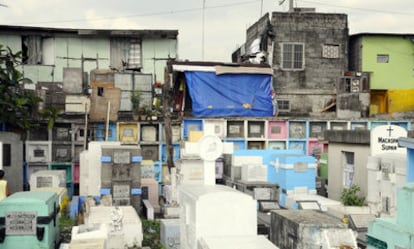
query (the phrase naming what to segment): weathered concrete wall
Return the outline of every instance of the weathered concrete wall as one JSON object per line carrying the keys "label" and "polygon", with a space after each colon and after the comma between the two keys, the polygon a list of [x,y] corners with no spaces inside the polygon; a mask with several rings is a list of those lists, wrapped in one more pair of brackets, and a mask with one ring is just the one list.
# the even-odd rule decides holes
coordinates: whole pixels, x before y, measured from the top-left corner
{"label": "weathered concrete wall", "polygon": [[248,50],[253,41],[258,38],[261,38],[262,35],[264,35],[270,22],[268,13],[265,14],[265,15],[261,17],[258,21],[248,28],[246,34],[246,52],[248,52]]}
{"label": "weathered concrete wall", "polygon": [[340,201],[340,197],[344,186],[344,168],[345,160],[343,152],[350,152],[354,153],[354,172],[353,183],[359,186],[361,189],[360,195],[367,196],[368,191],[367,180],[367,167],[368,157],[370,154],[370,130],[340,131],[329,130],[325,132],[325,139],[327,139],[329,143],[328,158],[329,158],[328,165],[328,198]]}
{"label": "weathered concrete wall", "polygon": [[[8,182],[10,190],[13,193],[19,191],[23,191],[23,143],[19,134],[14,133],[10,132],[0,132],[0,141],[3,145],[9,145],[10,147],[10,161],[10,165],[3,165],[3,169],[5,172],[5,178]],[[3,155],[4,158],[7,155]]]}
{"label": "weathered concrete wall", "polygon": [[[335,91],[338,79],[348,67],[348,32],[347,15],[343,14],[301,13],[296,13],[274,12],[272,14],[271,23],[275,37],[273,51],[274,86],[278,95],[278,98],[282,98],[288,95],[297,95],[297,92],[306,92],[310,98],[314,98],[314,94],[319,100],[321,95],[325,95],[328,100]],[[282,52],[282,43],[287,42],[304,44],[304,70],[283,70],[281,66]],[[320,102],[313,107],[313,101],[305,101],[302,97],[290,100],[291,108],[291,115],[296,115],[293,113],[306,113],[310,111],[320,110],[325,106]],[[339,58],[326,58],[322,57],[322,49],[325,44],[333,44],[339,46]]]}
{"label": "weathered concrete wall", "polygon": [[367,118],[369,115],[370,97],[370,93],[348,93],[346,94],[338,94],[336,103],[337,107],[337,116],[339,119],[343,119],[362,118],[360,117]]}
{"label": "weathered concrete wall", "polygon": [[329,130],[325,131],[325,139],[330,143],[338,143],[351,144],[355,144],[370,145],[370,131],[368,130]]}

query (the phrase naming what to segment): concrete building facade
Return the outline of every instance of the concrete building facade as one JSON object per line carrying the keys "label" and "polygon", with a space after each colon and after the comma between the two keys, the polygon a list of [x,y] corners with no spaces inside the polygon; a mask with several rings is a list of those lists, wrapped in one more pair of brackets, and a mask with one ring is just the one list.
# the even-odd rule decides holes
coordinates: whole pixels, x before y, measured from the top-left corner
{"label": "concrete building facade", "polygon": [[43,28],[38,27],[8,26],[2,25],[0,29],[0,44],[11,49],[14,53],[22,50],[23,63],[20,69],[24,76],[34,82],[52,82],[59,83],[64,80],[64,68],[78,68],[87,73],[95,69],[114,70],[118,72],[133,71],[153,75],[155,81],[164,81],[164,69],[166,60],[177,57],[177,30],[103,30],[81,29]]}
{"label": "concrete building facade", "polygon": [[265,15],[248,29],[245,44],[233,54],[233,61],[244,61],[252,59],[271,64],[274,72],[274,88],[276,92],[279,110],[279,116],[296,116],[307,117],[311,116],[333,117],[327,113],[320,113],[336,92],[337,84],[339,79],[348,68],[348,22],[346,14],[316,13],[314,9],[299,9],[289,12],[272,12],[271,17]]}
{"label": "concrete building facade", "polygon": [[359,33],[351,35],[349,45],[350,49],[349,56],[349,64],[350,70],[357,71],[370,72],[370,91],[371,95],[370,102],[370,116],[378,114],[387,113],[391,114],[401,112],[412,112],[414,109],[414,100],[406,97],[414,95],[414,77],[411,70],[414,66],[413,58],[414,44],[413,42],[414,34]]}
{"label": "concrete building facade", "polygon": [[366,130],[349,131],[341,131],[327,130],[325,135],[329,143],[328,157],[329,159],[328,182],[328,198],[336,200],[340,200],[341,194],[344,188],[348,188],[355,184],[361,188],[360,196],[367,196],[368,190],[366,165],[368,161],[368,156],[370,153],[370,131]]}

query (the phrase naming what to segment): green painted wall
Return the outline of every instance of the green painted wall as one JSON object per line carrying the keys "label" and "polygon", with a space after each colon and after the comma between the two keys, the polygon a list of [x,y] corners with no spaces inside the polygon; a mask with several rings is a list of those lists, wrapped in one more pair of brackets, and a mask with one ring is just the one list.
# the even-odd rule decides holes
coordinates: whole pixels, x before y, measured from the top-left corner
{"label": "green painted wall", "polygon": [[[110,38],[90,38],[68,37],[56,37],[51,40],[52,47],[48,51],[52,57],[53,62],[48,65],[23,65],[21,69],[25,76],[35,82],[41,81],[46,82],[63,82],[63,68],[69,67],[82,68],[81,58],[82,54],[86,58],[94,58],[98,61],[84,61],[84,71],[89,73],[95,69],[109,69],[110,61]],[[143,67],[142,72],[148,74],[152,74],[157,81],[164,82],[164,71],[166,64],[168,58],[177,58],[177,39],[142,39],[142,57]],[[9,36],[5,35],[0,37],[0,43],[6,46],[10,46],[14,53],[21,50],[21,36]]]}
{"label": "green painted wall", "polygon": [[103,69],[109,69],[110,59],[110,43],[109,39],[87,38],[55,38],[55,51],[56,57],[55,66],[56,64],[55,75],[56,73],[55,80],[58,81],[63,81],[63,68],[68,67],[82,68],[81,58],[82,54],[84,58],[93,58],[98,60],[96,61],[84,61],[84,71],[88,73],[88,77],[90,72],[90,71],[98,68]]}
{"label": "green painted wall", "polygon": [[[373,72],[371,75],[371,89],[414,89],[414,43],[408,38],[401,36],[365,36],[363,38],[362,71],[367,72]],[[377,63],[377,54],[389,54],[389,63]]]}
{"label": "green painted wall", "polygon": [[17,52],[21,50],[21,37],[19,36],[15,36],[9,35],[7,36],[0,36],[0,44],[4,46],[5,47],[10,47],[13,52],[13,53]]}
{"label": "green painted wall", "polygon": [[154,77],[154,81],[164,82],[164,72],[167,60],[165,59],[170,58],[177,58],[177,40],[169,39],[162,40],[154,39],[144,39],[142,42],[143,71],[143,73],[151,73]]}

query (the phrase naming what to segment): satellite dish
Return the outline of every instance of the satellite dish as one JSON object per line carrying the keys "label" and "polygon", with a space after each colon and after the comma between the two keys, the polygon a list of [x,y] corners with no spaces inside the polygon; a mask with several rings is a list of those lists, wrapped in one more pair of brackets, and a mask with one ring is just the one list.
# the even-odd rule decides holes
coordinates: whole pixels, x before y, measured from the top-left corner
{"label": "satellite dish", "polygon": [[286,0],[279,0],[279,5],[282,5],[285,1]]}

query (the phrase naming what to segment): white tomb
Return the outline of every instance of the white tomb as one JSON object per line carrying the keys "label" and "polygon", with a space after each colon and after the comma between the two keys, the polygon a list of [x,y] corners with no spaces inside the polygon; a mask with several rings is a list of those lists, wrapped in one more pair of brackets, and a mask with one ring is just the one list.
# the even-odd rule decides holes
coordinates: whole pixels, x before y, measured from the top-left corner
{"label": "white tomb", "polygon": [[180,217],[180,236],[181,234],[180,245],[180,249],[197,249],[197,243],[200,238],[219,237],[225,238],[229,236],[257,236],[257,222],[256,209],[257,203],[252,197],[227,186],[221,185],[184,185],[179,187]]}
{"label": "white tomb", "polygon": [[35,172],[30,175],[30,185],[31,189],[47,187],[66,187],[66,170],[40,170]]}
{"label": "white tomb", "polygon": [[371,156],[374,156],[385,153],[393,153],[406,155],[407,150],[403,147],[398,146],[398,138],[403,137],[407,137],[407,130],[401,126],[393,125],[382,125],[376,127],[371,130],[370,138],[371,142],[370,146],[371,150]]}
{"label": "white tomb", "polygon": [[180,219],[161,219],[160,222],[160,241],[162,245],[163,245],[165,249],[178,249],[180,246]]}
{"label": "white tomb", "polygon": [[83,224],[81,225],[72,227],[71,236],[71,243],[76,240],[87,241],[96,241],[94,240],[104,241],[104,249],[108,249],[107,242],[109,234],[108,225],[106,224]]}
{"label": "white tomb", "polygon": [[88,150],[82,151],[80,154],[80,163],[79,194],[82,196],[100,196],[101,182],[101,167],[102,145],[120,145],[120,142],[90,142],[88,145]]}
{"label": "white tomb", "polygon": [[[312,194],[306,193],[294,193],[286,196],[286,208],[289,209],[318,209],[322,211],[327,211],[329,207],[330,208],[334,207],[335,208],[342,206],[342,203],[338,201],[327,198],[316,194],[316,193]],[[301,207],[299,207],[299,204],[301,204]],[[318,208],[315,208],[317,204]]]}
{"label": "white tomb", "polygon": [[[263,165],[263,157],[261,156],[252,156],[248,155],[244,156],[237,155],[233,155],[232,158],[231,172],[231,176],[230,176],[232,181],[235,182],[244,178],[244,179],[248,178],[248,176],[249,168],[256,166]],[[263,180],[267,182],[267,168],[266,170],[266,179]],[[244,172],[244,177],[243,175]]]}
{"label": "white tomb", "polygon": [[75,240],[71,241],[71,242],[67,248],[70,249],[107,249],[106,241],[103,239],[82,239],[80,240]]}
{"label": "white tomb", "polygon": [[406,181],[406,158],[404,155],[392,153],[388,153],[384,154],[380,154],[375,156],[369,157],[367,165],[368,191],[366,200],[373,214],[380,216],[396,216],[397,200],[396,196],[397,194],[397,189],[403,187]]}
{"label": "white tomb", "polygon": [[143,237],[142,226],[141,221],[135,210],[132,206],[106,207],[98,206],[90,207],[89,212],[85,216],[85,224],[89,225],[98,224],[105,224],[109,227],[108,244],[108,249],[113,249],[136,246],[140,247],[142,243]]}
{"label": "white tomb", "polygon": [[372,213],[381,216],[394,216],[396,212],[396,198],[397,188],[403,187],[406,180],[406,158],[407,152],[406,148],[399,146],[398,141],[399,137],[407,137],[407,130],[401,126],[393,125],[381,125],[383,126],[378,126],[371,130],[371,142],[370,146],[371,150],[371,155],[368,159],[367,166],[367,197],[366,199]]}
{"label": "white tomb", "polygon": [[216,161],[223,153],[230,154],[233,152],[233,143],[223,143],[220,138],[214,135],[205,135],[197,142],[185,142],[184,148],[182,150],[180,159],[176,161],[177,169],[177,185],[193,184],[196,185],[200,184],[209,185],[215,185],[216,175],[215,171]]}
{"label": "white tomb", "polygon": [[273,244],[268,239],[263,236],[259,236],[240,236],[218,237],[200,238],[198,245],[198,249],[255,249],[277,249],[278,247]]}
{"label": "white tomb", "polygon": [[243,164],[242,167],[241,176],[241,180],[247,182],[267,182],[267,167],[266,165],[254,164]]}

